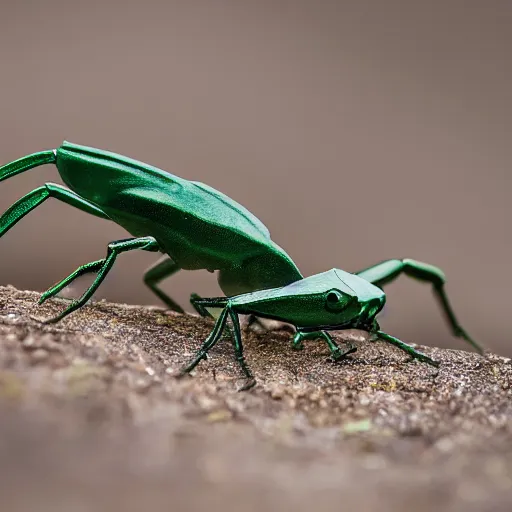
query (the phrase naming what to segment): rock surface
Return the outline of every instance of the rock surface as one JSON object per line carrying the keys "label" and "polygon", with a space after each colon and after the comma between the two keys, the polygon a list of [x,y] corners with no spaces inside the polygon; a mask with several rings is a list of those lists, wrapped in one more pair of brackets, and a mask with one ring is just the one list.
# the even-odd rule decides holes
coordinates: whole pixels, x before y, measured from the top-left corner
{"label": "rock surface", "polygon": [[169,510],[301,510],[458,511],[509,511],[512,498],[512,364],[508,358],[426,347],[421,350],[443,363],[439,369],[408,360],[407,355],[382,342],[369,342],[356,331],[349,333],[359,350],[342,363],[329,363],[327,347],[321,342],[307,342],[303,352],[290,350],[290,332],[244,332],[246,358],[259,384],[249,392],[237,392],[243,380],[227,339],[222,340],[189,379],[176,380],[174,376],[208,334],[213,321],[189,315],[178,315],[157,309],[100,302],[83,308],[58,324],[43,325],[38,320],[60,312],[67,303],[61,298],[36,307],[39,294],[0,287],[0,491],[3,511],[140,511],[165,507]]}

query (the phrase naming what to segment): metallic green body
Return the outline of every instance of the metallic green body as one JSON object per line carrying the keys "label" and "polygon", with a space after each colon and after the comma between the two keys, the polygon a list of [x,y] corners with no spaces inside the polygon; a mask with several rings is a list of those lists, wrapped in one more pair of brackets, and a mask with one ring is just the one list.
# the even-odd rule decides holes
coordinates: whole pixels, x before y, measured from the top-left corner
{"label": "metallic green body", "polygon": [[9,208],[0,219],[0,237],[28,213],[48,198],[53,197],[90,214],[117,222],[136,238],[111,242],[105,258],[82,266],[42,295],[40,302],[56,294],[75,279],[89,272],[98,273],[95,281],[82,296],[57,317],[48,321],[57,321],[86,303],[111,269],[118,255],[123,252],[138,249],[163,253],[164,257],[145,273],[144,281],[173,311],[184,311],[157,286],[160,281],[181,269],[218,271],[219,284],[226,297],[203,299],[193,296],[191,301],[197,311],[205,315],[217,310],[215,327],[193,360],[182,372],[187,373],[200,361],[220,338],[227,325],[229,318],[236,357],[249,381],[247,387],[255,383],[244,359],[238,314],[277,319],[293,324],[297,329],[292,346],[301,348],[303,339],[324,338],[335,361],[356,350],[351,346],[343,352],[326,332],[335,329],[359,328],[368,331],[408,352],[413,357],[437,366],[437,363],[408,345],[379,330],[376,317],[386,301],[382,287],[403,273],[419,280],[429,282],[455,335],[463,338],[481,352],[480,348],[458,324],[444,291],[445,276],[441,270],[425,263],[403,259],[386,261],[355,274],[336,269],[304,279],[289,255],[271,240],[268,229],[252,214],[241,205],[214,189],[201,183],[189,181],[138,161],[109,152],[65,142],[60,148],[27,156],[0,168],[0,181],[43,164],[54,163],[68,188],[48,183],[24,196]]}
{"label": "metallic green body", "polygon": [[56,164],[63,181],[77,194],[97,206],[115,222],[123,227],[134,236],[153,236],[157,241],[161,251],[167,254],[179,268],[189,270],[207,269],[212,272],[219,270],[219,284],[226,296],[259,289],[281,286],[302,278],[298,268],[287,254],[271,240],[268,229],[253,215],[241,205],[207,185],[186,180],[146,164],[111,153],[68,143],[64,143],[57,151]]}
{"label": "metallic green body", "polygon": [[381,310],[385,302],[385,295],[382,290],[363,279],[338,269],[332,270],[294,282],[284,287],[257,291],[233,297],[229,302],[237,312],[275,319],[293,324],[300,330],[315,329],[316,331],[326,329],[342,329],[363,327],[371,327],[376,314]]}

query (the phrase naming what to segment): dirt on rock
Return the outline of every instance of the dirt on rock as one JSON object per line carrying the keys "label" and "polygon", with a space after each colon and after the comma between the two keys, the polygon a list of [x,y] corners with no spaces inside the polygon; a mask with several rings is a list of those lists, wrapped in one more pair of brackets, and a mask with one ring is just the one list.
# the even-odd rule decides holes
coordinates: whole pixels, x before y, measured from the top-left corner
{"label": "dirt on rock", "polygon": [[451,511],[510,511],[512,502],[512,365],[509,359],[493,354],[479,354],[421,346],[421,350],[442,363],[439,369],[409,359],[407,355],[382,341],[370,342],[357,331],[334,335],[340,344],[349,337],[359,350],[340,363],[331,363],[325,343],[308,341],[303,351],[290,350],[290,332],[244,332],[246,358],[258,382],[250,391],[238,392],[244,381],[228,339],[223,339],[188,379],[175,379],[179,368],[188,361],[212,328],[213,320],[177,314],[160,309],[99,302],[85,307],[56,324],[44,324],[39,320],[53,316],[68,304],[62,298],[37,306],[39,294],[3,286],[0,290],[0,493],[3,511],[114,511],[169,510],[304,511],[308,510]]}

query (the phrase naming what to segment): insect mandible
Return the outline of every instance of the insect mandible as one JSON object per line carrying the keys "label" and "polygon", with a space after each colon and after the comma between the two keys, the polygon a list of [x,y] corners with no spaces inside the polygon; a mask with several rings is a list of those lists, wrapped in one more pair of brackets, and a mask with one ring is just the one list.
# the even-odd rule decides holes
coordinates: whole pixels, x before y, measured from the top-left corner
{"label": "insect mandible", "polygon": [[58,149],[39,152],[23,157],[0,168],[0,181],[43,164],[55,164],[62,179],[69,188],[50,182],[28,193],[11,206],[0,218],[0,237],[29,212],[51,197],[98,217],[115,222],[127,230],[134,238],[110,242],[105,258],[84,265],[42,294],[39,303],[44,302],[83,274],[97,273],[95,280],[79,299],[74,301],[62,313],[46,322],[56,322],[87,303],[113,266],[118,255],[133,250],[159,252],[165,255],[143,275],[145,283],[172,311],[183,312],[182,308],[158,287],[158,283],[181,269],[217,271],[219,285],[225,297],[201,298],[192,294],[191,303],[200,314],[215,316],[215,326],[190,363],[181,370],[181,376],[191,371],[218,341],[231,322],[230,332],[236,357],[247,380],[244,390],[256,383],[244,358],[239,313],[274,319],[293,324],[296,330],[291,347],[301,348],[304,339],[322,338],[327,344],[333,360],[341,360],[356,349],[350,343],[343,351],[326,331],[355,328],[367,331],[377,338],[393,344],[417,359],[435,366],[439,363],[400,340],[381,331],[376,318],[386,302],[382,287],[402,274],[430,283],[454,335],[464,339],[482,354],[482,349],[458,323],[444,289],[445,276],[438,267],[410,259],[387,260],[353,274],[337,269],[304,278],[290,256],[272,240],[264,224],[237,202],[205,184],[187,180],[141,162],[110,152],[65,142]]}

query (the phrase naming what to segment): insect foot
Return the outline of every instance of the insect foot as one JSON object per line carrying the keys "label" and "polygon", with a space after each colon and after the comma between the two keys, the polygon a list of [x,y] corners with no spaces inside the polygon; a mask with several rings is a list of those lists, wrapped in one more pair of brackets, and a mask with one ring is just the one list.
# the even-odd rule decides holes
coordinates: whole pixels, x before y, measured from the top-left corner
{"label": "insect foot", "polygon": [[237,390],[240,392],[246,391],[252,388],[256,385],[256,381],[254,377],[251,378],[246,380],[246,383]]}
{"label": "insect foot", "polygon": [[349,343],[349,347],[347,350],[343,351],[338,347],[337,347],[331,352],[331,356],[330,358],[333,362],[337,362],[341,360],[346,358],[348,355],[357,351],[356,347],[350,344]]}

